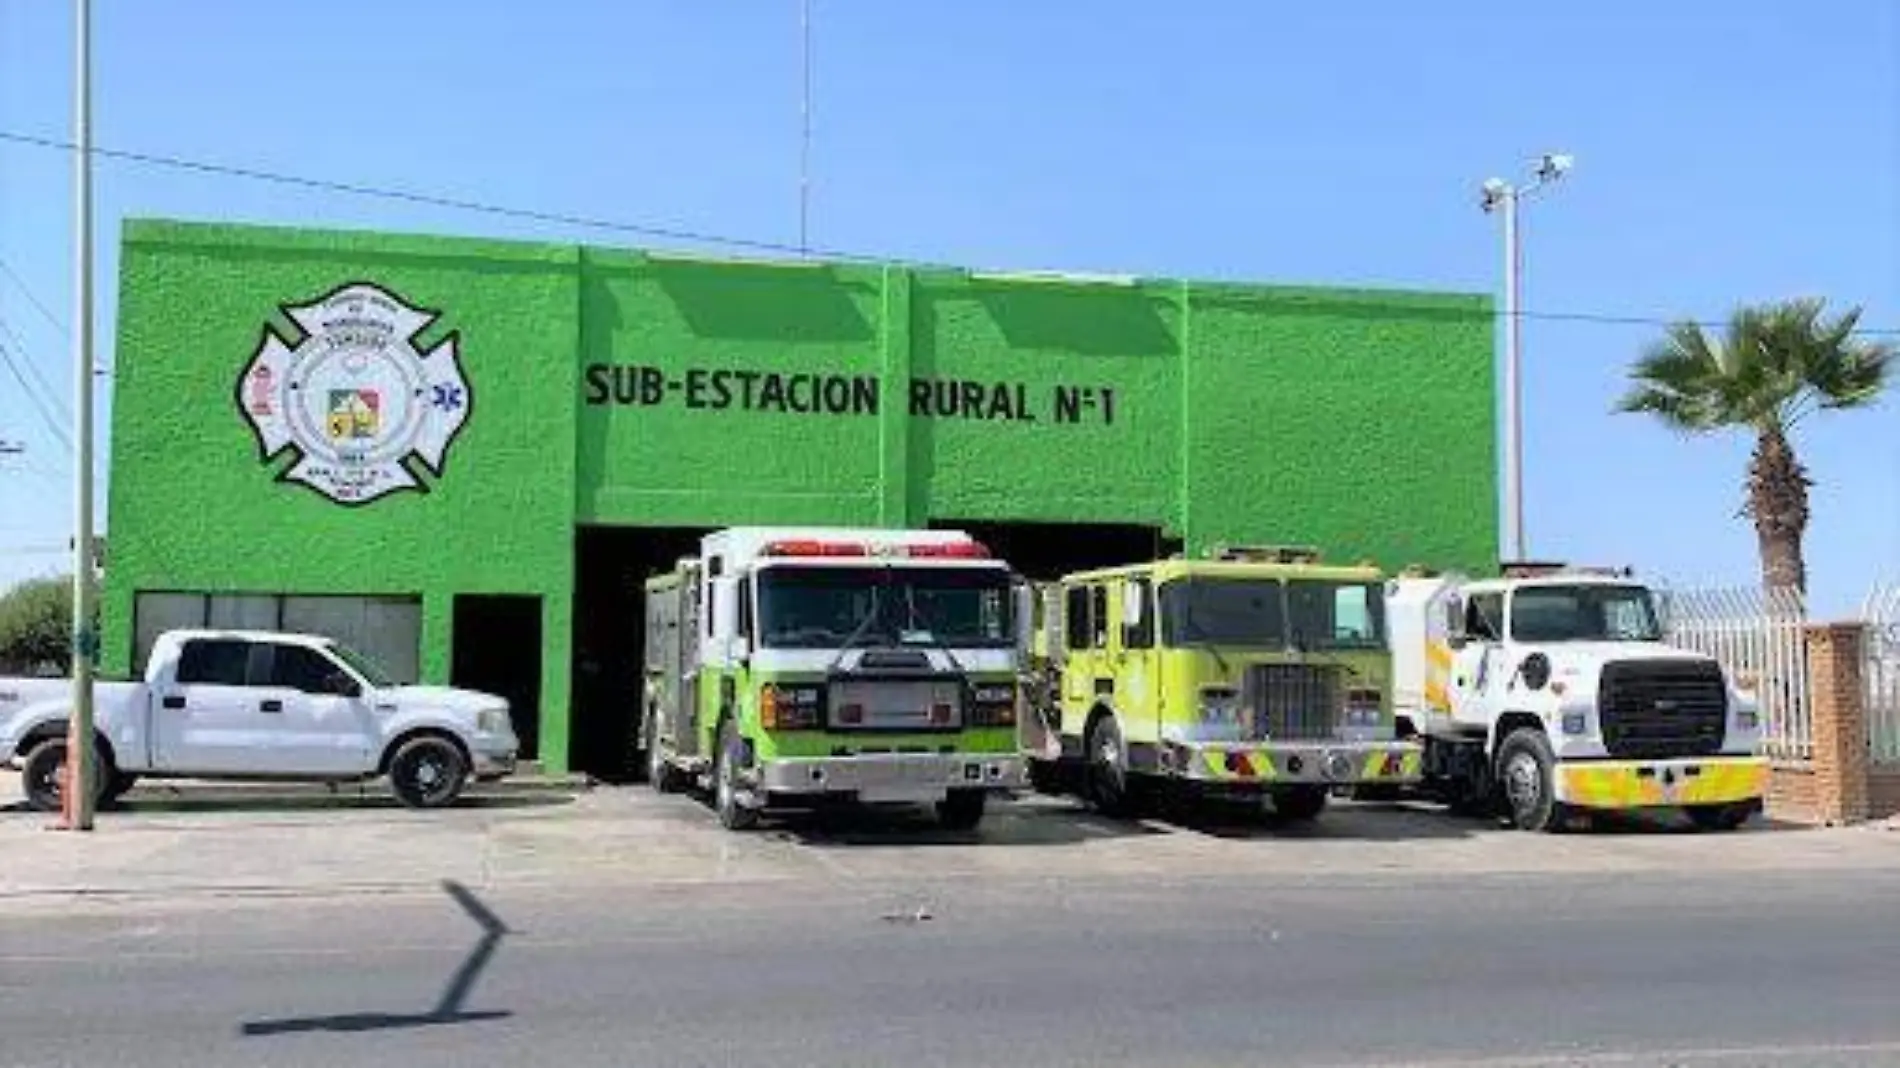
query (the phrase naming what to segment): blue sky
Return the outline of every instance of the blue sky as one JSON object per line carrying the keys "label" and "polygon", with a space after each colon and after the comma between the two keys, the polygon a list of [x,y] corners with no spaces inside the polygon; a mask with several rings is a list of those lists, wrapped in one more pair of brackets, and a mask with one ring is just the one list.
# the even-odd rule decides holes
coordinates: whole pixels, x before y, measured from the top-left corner
{"label": "blue sky", "polygon": [[[814,0],[813,245],[855,252],[983,266],[1495,291],[1500,283],[1497,223],[1477,209],[1477,184],[1492,173],[1515,177],[1548,148],[1576,154],[1577,170],[1525,210],[1525,307],[1534,312],[1720,319],[1735,302],[1812,294],[1865,307],[1867,326],[1899,328],[1900,15],[1888,0],[1743,0],[1695,4],[1314,3],[947,0]],[[797,242],[799,0],[542,0],[533,4],[404,0],[261,4],[251,0],[95,0],[95,140],[109,147],[786,244]],[[1740,437],[1682,441],[1636,418],[1608,415],[1626,367],[1656,327],[1537,319],[1524,324],[1528,528],[1534,554],[1634,566],[1680,583],[1748,583],[1757,574],[1753,531],[1736,515],[1749,442]],[[637,243],[630,237],[102,161],[97,168],[100,361],[110,361],[118,220],[148,215]],[[1900,402],[1811,424],[1798,441],[1817,481],[1809,553],[1817,611],[1850,612],[1875,576],[1900,573]],[[0,142],[0,259],[26,286],[0,273],[0,343],[18,351],[69,407],[70,159],[57,151]],[[0,460],[0,583],[57,569],[70,527],[70,462],[12,379],[0,374],[0,437],[25,441],[27,457]],[[71,15],[65,2],[0,0],[0,131],[64,138],[70,134]]]}

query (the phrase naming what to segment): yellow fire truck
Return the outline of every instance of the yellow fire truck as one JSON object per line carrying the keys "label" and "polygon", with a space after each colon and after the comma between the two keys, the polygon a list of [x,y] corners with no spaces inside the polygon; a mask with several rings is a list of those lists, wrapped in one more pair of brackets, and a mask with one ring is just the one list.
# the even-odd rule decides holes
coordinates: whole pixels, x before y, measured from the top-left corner
{"label": "yellow fire truck", "polygon": [[1376,567],[1324,565],[1315,550],[1295,548],[1219,548],[1204,559],[1173,559],[1072,574],[1040,590],[1041,618],[1025,692],[1030,709],[1019,728],[1034,785],[1043,792],[1076,792],[1106,814],[1132,813],[1141,788],[1166,785],[1198,794],[1268,800],[1286,818],[1315,819],[1332,791],[1364,785],[1415,783],[1420,773],[1420,747],[1395,738],[1385,624],[1384,574]]}

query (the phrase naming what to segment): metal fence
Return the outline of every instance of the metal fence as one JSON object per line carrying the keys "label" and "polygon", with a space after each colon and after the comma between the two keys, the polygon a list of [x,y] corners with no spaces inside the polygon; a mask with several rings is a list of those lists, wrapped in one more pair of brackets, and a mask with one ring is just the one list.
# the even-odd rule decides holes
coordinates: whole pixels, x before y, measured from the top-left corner
{"label": "metal fence", "polygon": [[1812,757],[1812,725],[1806,637],[1806,601],[1797,589],[1729,588],[1659,589],[1670,643],[1715,657],[1741,684],[1755,689],[1764,717],[1765,750],[1771,757],[1797,762]]}
{"label": "metal fence", "polygon": [[1876,586],[1864,603],[1862,618],[1865,624],[1863,644],[1864,653],[1863,674],[1866,685],[1867,716],[1873,761],[1900,764],[1900,581]]}

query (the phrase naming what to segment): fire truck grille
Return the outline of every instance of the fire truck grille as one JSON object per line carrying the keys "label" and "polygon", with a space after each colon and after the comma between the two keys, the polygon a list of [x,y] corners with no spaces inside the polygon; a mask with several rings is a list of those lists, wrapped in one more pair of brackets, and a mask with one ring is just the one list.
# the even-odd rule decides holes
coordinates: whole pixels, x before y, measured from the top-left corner
{"label": "fire truck grille", "polygon": [[1726,689],[1719,664],[1706,660],[1644,660],[1611,662],[1603,666],[1598,699],[1598,709],[1605,748],[1612,757],[1630,759],[1663,759],[1719,753],[1724,741],[1726,718]]}
{"label": "fire truck grille", "polygon": [[1268,664],[1251,667],[1245,676],[1246,702],[1253,715],[1252,731],[1255,739],[1308,740],[1328,738],[1335,734],[1340,705],[1340,671],[1336,667],[1300,664]]}

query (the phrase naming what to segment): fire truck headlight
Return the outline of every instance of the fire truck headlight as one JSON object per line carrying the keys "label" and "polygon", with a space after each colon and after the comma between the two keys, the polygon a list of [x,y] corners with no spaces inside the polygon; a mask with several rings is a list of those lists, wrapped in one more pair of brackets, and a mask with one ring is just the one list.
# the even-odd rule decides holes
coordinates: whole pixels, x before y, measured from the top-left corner
{"label": "fire truck headlight", "polygon": [[1238,692],[1229,687],[1206,687],[1200,691],[1200,712],[1203,723],[1218,725],[1236,725],[1240,718],[1240,705]]}

